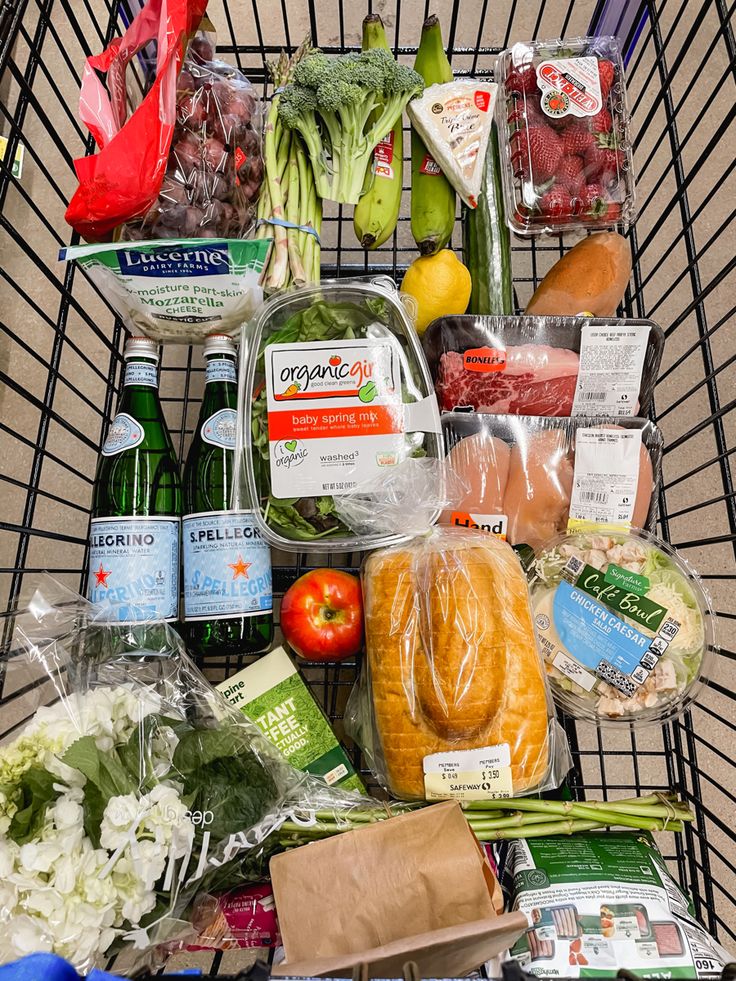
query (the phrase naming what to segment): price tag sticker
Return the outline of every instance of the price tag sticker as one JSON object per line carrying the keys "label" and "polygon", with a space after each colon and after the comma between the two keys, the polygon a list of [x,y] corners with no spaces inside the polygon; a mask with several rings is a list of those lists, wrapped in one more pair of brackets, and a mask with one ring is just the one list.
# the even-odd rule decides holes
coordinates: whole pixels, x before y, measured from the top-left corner
{"label": "price tag sticker", "polygon": [[633,416],[637,414],[642,377],[650,330],[649,325],[611,325],[602,326],[586,324],[581,327],[581,340],[579,370],[571,416],[589,415]]}
{"label": "price tag sticker", "polygon": [[568,529],[572,531],[599,525],[615,528],[628,528],[632,522],[638,482],[641,445],[641,431],[636,429],[580,428],[576,435],[575,465],[568,525]]}
{"label": "price tag sticker", "polygon": [[454,799],[459,800],[484,800],[513,797],[513,787],[509,744],[501,744],[477,749],[433,754],[425,757],[423,763],[426,800]]}

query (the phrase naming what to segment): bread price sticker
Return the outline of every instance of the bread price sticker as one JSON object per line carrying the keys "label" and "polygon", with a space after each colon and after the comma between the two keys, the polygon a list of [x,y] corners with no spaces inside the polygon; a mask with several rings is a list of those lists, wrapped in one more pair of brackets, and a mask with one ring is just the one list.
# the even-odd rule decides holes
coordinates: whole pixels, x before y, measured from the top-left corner
{"label": "bread price sticker", "polygon": [[513,797],[513,787],[509,744],[501,744],[477,749],[433,754],[424,757],[423,764],[426,800],[454,799],[459,800],[485,800]]}

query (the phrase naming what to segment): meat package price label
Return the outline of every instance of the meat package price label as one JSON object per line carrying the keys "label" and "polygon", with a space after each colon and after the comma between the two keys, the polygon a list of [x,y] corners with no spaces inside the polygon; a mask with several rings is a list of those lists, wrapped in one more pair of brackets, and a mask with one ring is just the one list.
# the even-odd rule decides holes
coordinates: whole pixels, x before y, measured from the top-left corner
{"label": "meat package price label", "polygon": [[426,799],[431,800],[454,799],[461,800],[483,800],[513,797],[510,751],[508,743],[478,749],[432,754],[425,757],[423,763]]}
{"label": "meat package price label", "polygon": [[592,524],[598,524],[616,528],[631,526],[636,498],[642,437],[639,429],[581,428],[576,433],[575,464],[568,525],[570,530],[578,530]]}
{"label": "meat package price label", "polygon": [[585,324],[581,329],[581,337],[579,369],[572,410],[572,416],[599,414],[623,417],[636,415],[639,405],[639,396],[650,329],[646,324],[595,325]]}

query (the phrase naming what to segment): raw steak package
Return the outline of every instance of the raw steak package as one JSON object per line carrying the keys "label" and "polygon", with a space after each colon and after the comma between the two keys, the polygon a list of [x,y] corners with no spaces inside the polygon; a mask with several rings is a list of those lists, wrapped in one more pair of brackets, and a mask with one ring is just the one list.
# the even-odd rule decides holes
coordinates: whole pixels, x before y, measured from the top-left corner
{"label": "raw steak package", "polygon": [[526,545],[535,550],[554,536],[569,529],[603,526],[626,530],[631,526],[652,529],[656,516],[656,492],[661,474],[662,437],[654,423],[638,417],[616,418],[601,416],[570,418],[547,418],[468,412],[444,413],[442,425],[447,455],[447,483],[453,490],[453,507],[444,509],[438,523],[485,531],[507,540],[513,546]]}
{"label": "raw steak package", "polygon": [[640,831],[610,831],[512,841],[504,864],[503,889],[510,894],[511,908],[530,916],[533,927],[511,947],[511,955],[529,973],[547,977],[575,977],[614,976],[621,967],[641,978],[718,978],[731,957],[695,920],[693,906],[675,881],[650,835]]}
{"label": "raw steak package", "polygon": [[421,339],[437,394],[440,410],[466,409],[499,414],[520,414],[534,416],[566,416],[592,414],[618,416],[647,415],[665,342],[662,329],[649,320],[543,316],[482,316],[463,315],[442,317],[432,322]]}

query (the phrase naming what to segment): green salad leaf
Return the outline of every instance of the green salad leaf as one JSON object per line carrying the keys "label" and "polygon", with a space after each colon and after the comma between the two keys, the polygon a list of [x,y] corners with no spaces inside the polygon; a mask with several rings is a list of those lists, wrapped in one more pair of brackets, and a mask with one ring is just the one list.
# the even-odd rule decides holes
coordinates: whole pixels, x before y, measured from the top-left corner
{"label": "green salad leaf", "polygon": [[207,828],[214,840],[221,840],[238,831],[249,828],[259,822],[277,800],[278,794],[274,780],[250,747],[250,734],[241,727],[234,725],[208,729],[191,729],[181,737],[173,756],[173,769],[183,781],[183,795],[192,810],[212,813],[212,819]]}
{"label": "green salad leaf", "polygon": [[32,766],[23,774],[15,791],[18,795],[17,802],[18,809],[13,816],[8,831],[8,836],[19,845],[27,843],[39,835],[43,826],[48,806],[54,803],[60,793],[53,788],[58,779],[42,766]]}

